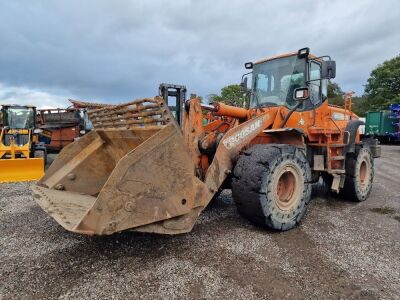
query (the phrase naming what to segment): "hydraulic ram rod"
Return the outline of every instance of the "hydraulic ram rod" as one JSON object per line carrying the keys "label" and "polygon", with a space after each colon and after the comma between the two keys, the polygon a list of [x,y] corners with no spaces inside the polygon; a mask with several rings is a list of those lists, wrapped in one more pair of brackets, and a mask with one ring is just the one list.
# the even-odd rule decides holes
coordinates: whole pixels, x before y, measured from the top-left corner
{"label": "hydraulic ram rod", "polygon": [[223,103],[219,102],[216,102],[211,105],[207,104],[201,104],[202,109],[203,109],[214,112],[216,115],[221,116],[233,117],[236,118],[243,119],[247,118],[248,111],[246,109],[238,107],[227,105]]}

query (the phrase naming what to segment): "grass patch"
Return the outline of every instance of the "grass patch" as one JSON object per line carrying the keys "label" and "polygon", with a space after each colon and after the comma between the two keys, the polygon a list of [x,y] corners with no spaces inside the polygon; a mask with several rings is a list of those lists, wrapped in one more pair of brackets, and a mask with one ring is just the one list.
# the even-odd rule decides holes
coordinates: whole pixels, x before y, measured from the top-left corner
{"label": "grass patch", "polygon": [[378,207],[376,208],[371,208],[370,211],[386,215],[389,214],[394,214],[396,212],[395,209],[388,207]]}

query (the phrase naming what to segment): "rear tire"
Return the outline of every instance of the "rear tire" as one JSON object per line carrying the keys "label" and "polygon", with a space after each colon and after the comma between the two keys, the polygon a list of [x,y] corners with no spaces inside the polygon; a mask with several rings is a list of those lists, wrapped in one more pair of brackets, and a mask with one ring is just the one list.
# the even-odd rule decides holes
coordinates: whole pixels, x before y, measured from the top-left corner
{"label": "rear tire", "polygon": [[359,202],[365,201],[368,197],[371,191],[374,174],[374,164],[372,155],[370,149],[367,147],[361,147],[356,154],[349,154],[346,160],[346,176],[344,186],[339,195],[343,198],[354,201]]}
{"label": "rear tire", "polygon": [[240,214],[254,223],[277,230],[288,230],[296,226],[303,217],[307,209],[307,206],[311,198],[311,170],[305,155],[301,149],[290,145],[255,145],[243,153],[239,158],[234,170],[234,176],[232,182],[232,195]]}

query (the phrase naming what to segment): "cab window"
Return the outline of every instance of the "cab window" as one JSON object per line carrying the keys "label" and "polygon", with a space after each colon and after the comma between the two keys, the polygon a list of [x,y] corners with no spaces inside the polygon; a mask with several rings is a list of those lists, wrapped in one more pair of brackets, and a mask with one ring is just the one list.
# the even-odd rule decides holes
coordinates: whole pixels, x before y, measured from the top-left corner
{"label": "cab window", "polygon": [[295,55],[286,57],[267,61],[262,63],[256,64],[253,69],[253,87],[254,93],[252,93],[250,107],[256,107],[279,106],[284,105],[290,108],[297,104],[296,103],[293,98],[293,93],[295,89],[306,85],[306,59],[300,59]]}
{"label": "cab window", "polygon": [[318,105],[321,101],[321,80],[319,80],[321,77],[321,69],[320,64],[319,64],[315,62],[311,62],[310,65],[310,79],[309,77],[310,82],[309,86],[310,90],[310,100],[313,105]]}
{"label": "cab window", "polygon": [[322,82],[321,89],[322,97],[322,101],[325,101],[327,98],[327,93],[328,83],[328,79],[322,79],[321,84]]}
{"label": "cab window", "polygon": [[268,92],[269,88],[270,88],[269,83],[268,76],[264,74],[257,74],[256,80],[258,84],[258,89],[263,92]]}

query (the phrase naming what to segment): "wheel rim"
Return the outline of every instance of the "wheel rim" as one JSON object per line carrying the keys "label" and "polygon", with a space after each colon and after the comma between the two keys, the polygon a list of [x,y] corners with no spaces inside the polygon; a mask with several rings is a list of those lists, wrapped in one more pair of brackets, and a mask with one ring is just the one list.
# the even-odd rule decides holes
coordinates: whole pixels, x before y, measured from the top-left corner
{"label": "wheel rim", "polygon": [[362,186],[368,185],[370,179],[371,173],[370,163],[365,160],[363,160],[360,165],[359,172],[359,180]]}
{"label": "wheel rim", "polygon": [[279,174],[277,177],[276,186],[276,203],[279,208],[286,211],[291,209],[296,206],[299,199],[300,188],[301,190],[300,183],[300,177],[297,169],[292,166],[286,166]]}

